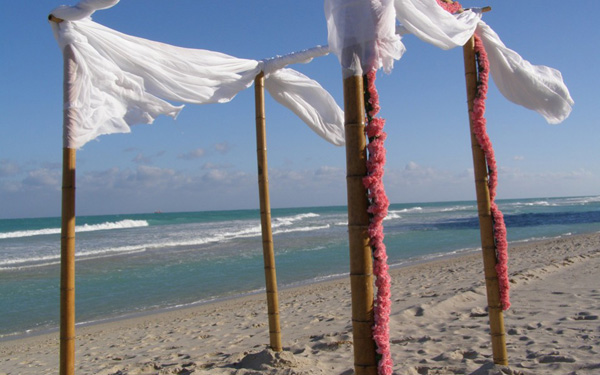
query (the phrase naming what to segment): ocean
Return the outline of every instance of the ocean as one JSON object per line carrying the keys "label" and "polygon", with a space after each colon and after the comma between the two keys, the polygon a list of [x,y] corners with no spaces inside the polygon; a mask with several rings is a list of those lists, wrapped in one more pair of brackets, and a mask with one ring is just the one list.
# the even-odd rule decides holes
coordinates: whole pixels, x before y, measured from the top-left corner
{"label": "ocean", "polygon": [[[264,277],[259,210],[137,214],[76,217],[76,317],[78,324],[87,324],[162,310],[187,306],[264,291]],[[59,321],[60,235],[60,218],[0,219],[0,340],[55,330]],[[309,207],[271,210],[278,285],[282,288],[317,282],[347,275],[349,266],[347,230],[347,212],[345,207]],[[390,266],[396,266],[478,250],[480,243],[476,203],[472,201],[453,202],[392,204],[384,224]],[[513,243],[600,231],[600,196],[501,200],[497,203],[505,215],[509,242]]]}

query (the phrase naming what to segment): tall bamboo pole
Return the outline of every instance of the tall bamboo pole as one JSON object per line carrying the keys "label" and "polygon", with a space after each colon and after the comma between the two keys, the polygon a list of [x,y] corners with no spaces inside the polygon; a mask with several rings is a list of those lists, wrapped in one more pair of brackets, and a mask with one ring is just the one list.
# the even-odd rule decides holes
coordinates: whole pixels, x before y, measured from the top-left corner
{"label": "tall bamboo pole", "polygon": [[369,219],[367,193],[362,181],[367,172],[364,99],[363,84],[363,76],[352,76],[344,80],[344,99],[347,179],[348,221],[350,264],[350,274],[352,301],[352,315],[355,375],[377,375],[377,365],[375,343],[372,336],[372,329],[374,322],[373,262],[368,233]]}
{"label": "tall bamboo pole", "polygon": [[473,130],[473,123],[471,116],[473,109],[473,102],[477,93],[477,84],[478,78],[473,36],[463,47],[470,128],[477,201],[483,257],[491,335],[494,364],[508,365],[504,321],[500,296],[498,277],[495,267],[497,262],[493,223],[489,190],[488,185],[488,171],[484,153],[478,142]]}
{"label": "tall bamboo pole", "polygon": [[282,351],[278,296],[275,263],[272,231],[271,224],[271,214],[269,193],[268,174],[266,139],[266,124],[264,94],[264,74],[262,71],[255,79],[255,100],[258,176],[262,236],[264,264],[266,284],[269,324],[270,348],[275,351]]}
{"label": "tall bamboo pole", "polygon": [[[62,202],[61,245],[61,268],[60,291],[60,375],[73,375],[75,366],[75,217],[76,149],[64,147],[63,153]],[[71,46],[67,45],[63,51],[64,59],[64,103],[74,103],[72,84],[76,76],[77,66]],[[70,123],[73,118],[73,108],[65,107],[63,115],[63,124],[65,136]]]}

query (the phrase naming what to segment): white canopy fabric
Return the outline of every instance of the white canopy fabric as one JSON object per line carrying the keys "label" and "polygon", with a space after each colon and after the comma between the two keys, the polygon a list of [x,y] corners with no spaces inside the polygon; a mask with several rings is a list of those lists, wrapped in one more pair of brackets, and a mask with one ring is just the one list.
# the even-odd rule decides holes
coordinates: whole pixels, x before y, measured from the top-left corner
{"label": "white canopy fabric", "polygon": [[[256,75],[266,68],[266,87],[276,100],[294,112],[323,138],[336,145],[344,145],[343,113],[330,94],[315,81],[291,69],[280,69],[288,64],[309,61],[314,57],[327,54],[327,47],[320,47],[263,61],[241,59],[213,51],[177,47],[124,34],[98,24],[87,18],[77,18],[89,13],[89,9],[80,10],[61,7],[51,13],[56,17],[67,15],[76,21],[51,22],[57,40],[62,50],[67,45],[71,45],[77,64],[77,73],[72,88],[77,93],[75,102],[65,103],[65,107],[76,108],[77,117],[65,132],[65,147],[78,149],[91,140],[103,134],[130,132],[130,125],[152,122],[160,114],[176,117],[183,106],[176,106],[166,101],[200,104],[228,102],[240,91],[252,85]],[[95,0],[81,3],[106,6],[108,1]]]}
{"label": "white canopy fabric", "polygon": [[514,51],[506,47],[495,32],[484,22],[479,19],[481,13],[474,9],[455,15],[450,14],[437,4],[437,0],[394,0],[397,18],[405,29],[414,34],[422,40],[444,49],[449,49],[461,46],[475,33],[481,38],[487,52],[493,80],[500,91],[508,100],[539,113],[551,124],[556,124],[561,122],[569,116],[574,103],[559,71],[549,67],[538,65],[533,65]]}
{"label": "white canopy fabric", "polygon": [[564,82],[560,71],[543,65],[534,65],[524,59],[516,52],[506,47],[495,32],[485,23],[485,22],[480,21],[475,33],[481,38],[490,62],[490,70],[494,81],[500,92],[510,101],[537,112],[545,118],[549,124],[558,124],[565,120],[571,112],[574,102]]}
{"label": "white canopy fabric", "polygon": [[344,78],[363,75],[374,69],[383,68],[386,73],[390,73],[393,67],[394,61],[400,59],[405,50],[400,38],[395,32],[395,12],[392,0],[325,0],[325,14],[328,30],[328,40],[330,51],[337,56],[343,69]]}
{"label": "white canopy fabric", "polygon": [[465,44],[474,33],[478,23],[479,17],[475,12],[469,11],[461,13],[455,16],[450,14],[439,5],[436,0],[394,0],[397,20],[410,32],[422,40],[445,50],[451,49]]}

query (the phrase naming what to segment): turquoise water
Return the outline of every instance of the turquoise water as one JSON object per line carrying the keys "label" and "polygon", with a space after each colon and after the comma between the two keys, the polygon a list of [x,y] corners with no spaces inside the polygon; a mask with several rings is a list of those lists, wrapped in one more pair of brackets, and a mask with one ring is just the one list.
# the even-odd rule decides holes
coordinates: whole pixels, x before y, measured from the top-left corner
{"label": "turquoise water", "polygon": [[[78,323],[92,322],[160,309],[183,306],[260,291],[264,286],[260,216],[257,210],[92,216],[77,218],[76,254],[76,315]],[[58,327],[59,313],[60,241],[60,217],[27,219],[0,220],[0,337],[8,338],[20,334],[38,332]],[[344,275],[348,269],[347,215],[345,207],[314,207],[272,210],[278,284],[282,287],[314,282]],[[480,241],[475,201],[391,205],[388,217],[384,223],[390,264],[399,265],[409,262],[477,249]],[[498,201],[505,215],[509,241],[525,241],[581,233],[600,231],[600,197],[575,197],[571,198],[547,198]]]}

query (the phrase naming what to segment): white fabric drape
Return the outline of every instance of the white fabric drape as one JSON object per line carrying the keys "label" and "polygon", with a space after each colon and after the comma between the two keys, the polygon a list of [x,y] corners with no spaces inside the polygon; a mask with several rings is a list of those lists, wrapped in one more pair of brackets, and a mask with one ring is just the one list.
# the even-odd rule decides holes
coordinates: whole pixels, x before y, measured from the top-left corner
{"label": "white fabric drape", "polygon": [[444,49],[463,46],[474,32],[481,37],[488,55],[492,78],[502,94],[509,100],[524,107],[535,111],[542,115],[548,123],[555,124],[561,122],[569,116],[574,103],[559,71],[552,68],[540,65],[534,65],[524,59],[516,52],[506,47],[495,32],[484,22],[479,19],[478,12],[468,10],[457,15],[450,14],[437,4],[437,0],[394,0],[397,18],[402,24],[403,28],[414,34],[422,40]]}
{"label": "white fabric drape", "polygon": [[354,75],[363,75],[374,69],[383,68],[386,73],[390,73],[393,67],[394,61],[400,59],[405,50],[400,38],[395,32],[395,12],[392,0],[325,0],[325,14],[328,30],[328,40],[330,51],[337,56],[343,69],[344,78]]}
{"label": "white fabric drape", "polygon": [[525,60],[516,52],[506,47],[495,32],[484,22],[479,22],[476,32],[482,40],[490,62],[490,70],[495,83],[501,93],[510,101],[537,112],[545,118],[549,124],[558,124],[568,117],[574,103],[559,71],[550,67],[539,65],[532,65],[529,61]]}
{"label": "white fabric drape", "polygon": [[308,125],[319,135],[336,145],[343,145],[345,141],[343,130],[340,126],[344,121],[344,116],[343,112],[329,93],[321,88],[317,82],[292,69],[281,69],[272,72],[267,77],[265,81],[265,87],[272,97],[277,101],[292,111]]}
{"label": "white fabric drape", "polygon": [[[277,100],[302,118],[311,128],[328,141],[336,145],[344,145],[343,114],[329,93],[316,82],[299,73],[290,73],[291,68],[279,74],[273,74],[287,64],[310,61],[314,57],[328,53],[326,47],[320,47],[294,54],[261,61],[237,58],[224,54],[206,50],[182,48],[127,35],[98,24],[87,18],[72,22],[51,23],[61,49],[71,44],[78,65],[76,85],[79,93],[77,101],[64,104],[70,108],[77,108],[79,117],[69,133],[65,147],[79,148],[99,135],[130,132],[130,125],[142,123],[152,123],[157,116],[162,114],[175,117],[184,106],[176,106],[166,101],[201,104],[228,102],[240,91],[252,85],[255,77],[266,65],[271,71],[266,80],[270,92]],[[334,107],[326,108],[313,98],[321,98]],[[269,80],[277,81],[269,85]]]}
{"label": "white fabric drape", "polygon": [[394,4],[396,11],[396,17],[401,24],[410,32],[422,40],[445,50],[464,45],[473,34],[477,26],[480,17],[474,12],[467,11],[454,16],[445,10],[434,0],[394,0]]}

